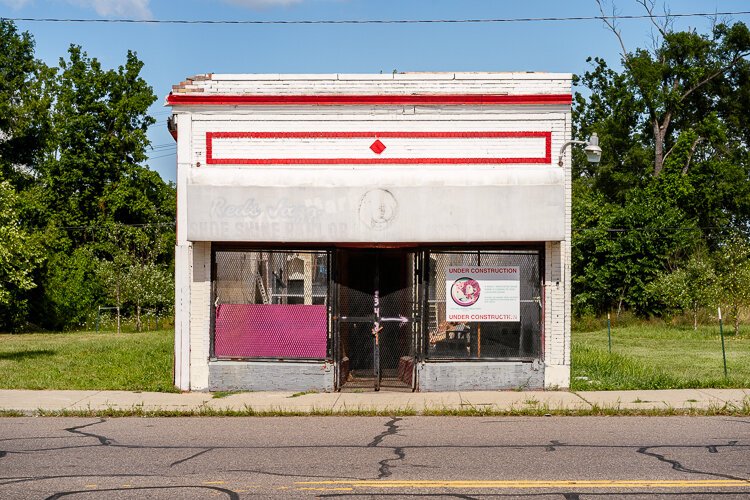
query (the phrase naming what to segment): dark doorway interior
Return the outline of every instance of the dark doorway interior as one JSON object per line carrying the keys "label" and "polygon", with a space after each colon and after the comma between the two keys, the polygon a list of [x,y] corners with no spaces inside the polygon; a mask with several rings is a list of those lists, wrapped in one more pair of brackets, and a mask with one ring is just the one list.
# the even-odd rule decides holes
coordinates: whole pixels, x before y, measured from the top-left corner
{"label": "dark doorway interior", "polygon": [[337,318],[338,334],[339,387],[343,390],[362,389],[372,389],[411,390],[413,386],[413,344],[414,334],[419,323],[416,319],[418,307],[414,253],[402,250],[346,249],[337,252],[338,310]]}

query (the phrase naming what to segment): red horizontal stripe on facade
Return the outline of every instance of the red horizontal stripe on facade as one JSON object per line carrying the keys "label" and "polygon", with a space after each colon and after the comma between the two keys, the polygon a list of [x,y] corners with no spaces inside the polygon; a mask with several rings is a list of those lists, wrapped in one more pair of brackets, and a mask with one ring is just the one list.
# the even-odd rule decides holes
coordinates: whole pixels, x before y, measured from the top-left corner
{"label": "red horizontal stripe on facade", "polygon": [[235,164],[258,165],[305,165],[328,164],[445,164],[549,164],[548,158],[538,158],[393,158],[389,159],[381,158],[372,158],[368,159],[358,158],[303,158],[299,159],[289,158],[245,159],[209,159],[206,164],[231,165]]}
{"label": "red horizontal stripe on facade", "polygon": [[522,138],[545,137],[549,136],[550,132],[513,131],[467,132],[337,132],[310,131],[306,132],[207,132],[207,138],[270,138],[274,139],[297,138],[414,138]]}
{"label": "red horizontal stripe on facade", "polygon": [[[551,132],[535,131],[442,132],[314,132],[206,132],[206,163],[217,165],[312,165],[335,164],[504,164],[551,164]],[[541,137],[545,139],[545,157],[513,158],[502,157],[478,158],[473,157],[455,158],[428,157],[418,158],[251,158],[213,158],[213,140],[219,138],[248,138],[271,139],[306,138],[429,138],[437,139],[446,138],[536,138]]]}
{"label": "red horizontal stripe on facade", "polygon": [[220,95],[170,94],[167,98],[167,104],[172,105],[288,105],[533,105],[538,104],[561,105],[570,105],[573,97],[569,94],[496,95],[498,94],[442,94],[408,95]]}

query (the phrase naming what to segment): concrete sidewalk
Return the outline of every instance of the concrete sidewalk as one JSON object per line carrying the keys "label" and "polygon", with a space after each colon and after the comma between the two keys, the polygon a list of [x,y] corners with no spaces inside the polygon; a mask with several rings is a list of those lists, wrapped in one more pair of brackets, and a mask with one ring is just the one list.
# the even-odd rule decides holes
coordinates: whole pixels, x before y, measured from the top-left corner
{"label": "concrete sidewalk", "polygon": [[15,410],[32,414],[38,411],[87,410],[97,411],[142,409],[146,411],[197,411],[204,409],[244,411],[250,409],[257,411],[300,412],[341,412],[363,410],[384,412],[391,411],[458,410],[483,409],[497,411],[548,409],[555,411],[571,410],[586,411],[596,407],[609,409],[666,410],[698,409],[705,410],[729,406],[741,409],[750,407],[750,389],[686,389],[682,390],[653,390],[584,392],[542,391],[516,392],[494,391],[422,393],[384,392],[295,394],[290,392],[256,392],[238,393],[218,398],[209,393],[155,393],[116,391],[58,391],[0,390],[0,410]]}

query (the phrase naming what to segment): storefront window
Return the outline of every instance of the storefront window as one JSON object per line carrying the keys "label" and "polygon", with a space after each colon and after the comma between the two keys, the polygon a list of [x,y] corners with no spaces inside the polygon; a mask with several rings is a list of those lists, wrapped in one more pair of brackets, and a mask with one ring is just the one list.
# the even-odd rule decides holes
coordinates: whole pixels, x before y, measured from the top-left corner
{"label": "storefront window", "polygon": [[540,266],[540,252],[535,250],[483,251],[466,252],[430,252],[428,266],[428,287],[426,354],[429,359],[529,359],[538,357],[541,349],[541,319],[542,308]]}
{"label": "storefront window", "polygon": [[228,249],[214,251],[214,355],[219,358],[324,359],[328,354],[328,288],[327,263],[330,255],[324,251],[249,251]]}

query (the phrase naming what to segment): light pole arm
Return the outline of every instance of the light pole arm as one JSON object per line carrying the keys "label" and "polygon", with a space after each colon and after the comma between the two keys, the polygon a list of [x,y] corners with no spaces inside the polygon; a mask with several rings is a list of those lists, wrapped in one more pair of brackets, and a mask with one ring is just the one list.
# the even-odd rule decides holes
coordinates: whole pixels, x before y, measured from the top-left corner
{"label": "light pole arm", "polygon": [[560,150],[559,155],[558,166],[563,167],[563,158],[566,147],[567,148],[572,145],[576,144],[581,145],[586,145],[589,143],[585,141],[576,140],[572,140],[563,144],[563,145]]}
{"label": "light pole arm", "polygon": [[599,139],[597,133],[592,133],[592,134],[588,141],[575,140],[571,140],[563,144],[560,150],[558,163],[559,167],[563,167],[563,158],[566,148],[572,145],[585,145],[584,151],[585,151],[589,163],[595,164],[599,164],[602,154],[602,150],[599,146]]}

